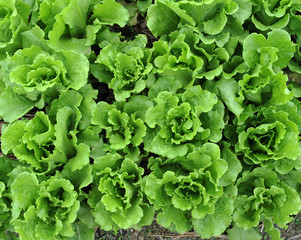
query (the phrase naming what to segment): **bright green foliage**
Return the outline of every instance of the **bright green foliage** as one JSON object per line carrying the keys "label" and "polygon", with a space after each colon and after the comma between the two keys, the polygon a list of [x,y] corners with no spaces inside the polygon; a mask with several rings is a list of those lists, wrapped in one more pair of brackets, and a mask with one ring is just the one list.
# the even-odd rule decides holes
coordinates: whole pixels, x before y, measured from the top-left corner
{"label": "bright green foliage", "polygon": [[288,25],[290,18],[289,12],[295,7],[295,4],[298,4],[298,1],[290,0],[280,1],[282,0],[272,0],[268,1],[260,0],[252,0],[253,8],[252,22],[259,30],[264,31],[271,29],[280,29],[285,27]]}
{"label": "bright green foliage", "polygon": [[[214,42],[206,44],[200,39],[199,34],[190,28],[183,28],[179,31],[175,31],[170,34],[166,40],[160,40],[154,43],[154,62],[158,72],[162,75],[174,76],[178,80],[181,82],[184,87],[190,86],[192,82],[188,82],[188,77],[186,76],[190,74],[192,79],[199,78],[204,78],[211,80],[222,74],[224,63],[229,60],[231,54],[233,54],[238,43],[238,37],[233,37],[225,47],[218,47]],[[232,66],[228,65],[227,67],[228,71],[232,71]],[[179,75],[182,77],[178,79]]]}
{"label": "bright green foliage", "polygon": [[[162,73],[172,70],[174,76],[189,74],[193,76],[194,78],[198,76],[202,73],[204,62],[202,58],[195,53],[194,49],[194,45],[198,43],[199,40],[197,34],[193,33],[192,29],[184,29],[181,32],[177,31],[173,32],[169,37],[169,43],[165,41],[161,40],[154,43],[154,54],[153,52],[155,66],[157,67],[157,72]],[[185,87],[190,84],[185,82],[184,83],[183,79],[179,79]]]}
{"label": "bright green foliage", "polygon": [[262,166],[266,166],[275,167],[277,172],[285,173],[291,170],[296,164],[299,165],[299,158],[301,155],[301,149],[299,143],[300,142],[298,125],[300,128],[301,119],[297,112],[297,107],[292,103],[281,106],[265,108],[259,111],[256,117],[252,117],[246,121],[245,125],[241,126],[237,128],[238,138],[238,142],[235,147],[237,153],[243,153],[243,159],[248,164],[258,164]]}
{"label": "bright green foliage", "polygon": [[297,192],[292,188],[281,182],[278,178],[276,173],[269,169],[265,168],[256,168],[251,172],[245,171],[240,179],[237,180],[238,196],[235,205],[235,210],[233,216],[233,220],[237,226],[246,229],[257,226],[260,221],[264,221],[264,224],[268,226],[270,221],[277,224],[281,227],[284,227],[292,218],[288,215],[298,213],[301,203]]}
{"label": "bright green foliage", "polygon": [[12,232],[14,232],[14,228],[10,225],[11,215],[11,207],[12,199],[9,188],[10,186],[8,174],[12,171],[15,166],[16,168],[16,163],[10,159],[6,157],[0,157],[0,215],[0,235],[1,239],[7,239]]}
{"label": "bright green foliage", "polygon": [[[81,123],[87,121],[86,117],[91,119],[92,109],[89,115],[87,107],[84,112],[86,116],[81,113],[79,109],[85,106],[86,102],[93,97],[94,91],[88,85],[80,90],[88,95],[82,95],[74,91],[69,91],[65,93],[58,99],[54,101],[48,115],[42,112],[38,112],[33,119],[17,121],[12,123],[7,126],[1,137],[2,147],[2,152],[6,153],[12,152],[21,161],[29,164],[38,172],[49,172],[68,162],[66,166],[70,167],[72,172],[79,170],[89,163],[89,148],[88,144],[90,139],[93,138],[93,129],[87,128],[80,131]],[[89,137],[85,132],[90,132]],[[13,134],[17,130],[18,134]],[[97,133],[100,131],[96,129]]]}
{"label": "bright green foliage", "polygon": [[[68,51],[56,52],[52,54],[36,46],[17,51],[13,56],[4,60],[1,64],[3,79],[6,87],[0,98],[0,113],[4,120],[11,122],[22,116],[34,107],[43,108],[46,102],[49,102],[50,99],[56,98],[59,93],[68,89],[79,89],[87,83],[87,79],[89,66],[88,60],[82,55],[73,51]],[[77,62],[73,63],[73,59],[77,59]]]}
{"label": "bright green foliage", "polygon": [[47,239],[51,240],[58,239],[67,239],[75,234],[72,225],[76,218],[76,214],[79,208],[79,202],[77,199],[77,195],[72,184],[67,179],[60,179],[53,177],[46,181],[40,183],[33,173],[23,172],[16,177],[11,187],[13,203],[12,207],[13,219],[12,219],[14,227],[19,234],[20,239]]}
{"label": "bright green foliage", "polygon": [[[239,121],[243,123],[248,116],[260,106],[281,105],[288,103],[293,97],[294,93],[290,91],[286,84],[288,80],[287,75],[284,75],[281,70],[288,65],[289,60],[293,57],[295,50],[293,43],[291,42],[289,34],[283,30],[274,30],[269,33],[267,40],[263,35],[254,33],[249,35],[244,41],[243,46],[243,57],[249,69],[249,72],[240,77],[238,81],[232,78],[228,79],[227,75],[219,81],[218,86],[221,97],[231,112],[232,112],[238,117]],[[243,65],[239,65],[243,68]]]}
{"label": "bright green foliage", "polygon": [[247,118],[260,106],[266,107],[271,106],[287,104],[294,96],[294,92],[290,90],[287,86],[286,82],[288,81],[287,75],[285,75],[281,72],[274,74],[269,70],[265,69],[264,71],[261,71],[250,74],[245,74],[242,79],[237,82],[233,79],[221,79],[218,83],[218,88],[220,92],[222,99],[231,112],[235,114],[239,120],[240,124],[243,124],[246,118]]}
{"label": "bright green foliage", "polygon": [[116,1],[110,0],[104,0],[102,4],[99,4],[94,7],[94,13],[91,18],[96,18],[101,22],[105,24],[117,24],[121,26],[122,27],[126,24],[129,19],[129,12],[119,3],[114,2]]}
{"label": "bright green foliage", "polygon": [[[19,0],[1,0],[0,3],[0,60],[3,60],[5,58],[6,52],[12,53],[22,46],[20,35],[22,32],[27,30],[29,23],[30,19],[29,18],[32,13],[31,11],[35,9],[30,3],[36,7],[36,1],[26,1],[26,2]],[[33,7],[33,9],[30,8]]]}
{"label": "bright green foliage", "polygon": [[258,226],[262,224],[265,235],[274,240],[281,240],[282,234],[275,226],[284,228],[301,209],[301,19],[301,0],[20,0],[0,0],[0,240],[94,240],[95,231],[98,227],[107,231],[131,228],[138,230],[154,221],[171,231],[183,233],[192,230],[205,239],[227,233],[230,240],[262,239]]}
{"label": "bright green foliage", "polygon": [[[15,156],[21,161],[28,163],[34,167],[38,169],[43,169],[53,168],[60,164],[60,161],[65,162],[66,158],[64,159],[63,155],[55,148],[54,143],[55,138],[54,134],[55,130],[53,125],[49,120],[48,116],[41,112],[38,112],[35,118],[29,121],[21,121],[15,122],[9,125],[6,129],[2,135],[1,139],[2,143],[2,151],[6,154],[12,150]],[[13,133],[18,130],[18,135]],[[48,166],[52,164],[52,167]]]}
{"label": "bright green foliage", "polygon": [[200,86],[195,86],[187,89],[183,94],[175,95],[165,91],[159,93],[157,98],[155,99],[156,103],[154,107],[149,108],[146,114],[146,124],[150,127],[149,132],[145,139],[146,148],[150,151],[160,155],[172,158],[179,156],[187,155],[189,148],[199,147],[204,142],[209,141],[218,142],[221,138],[221,131],[224,126],[223,118],[224,110],[222,103],[218,101],[217,97],[212,93],[206,90],[202,90]]}
{"label": "bright green foliage", "polygon": [[[233,197],[235,196],[235,189],[232,189],[230,195],[234,194],[232,197],[226,197],[226,193],[224,193],[223,186],[219,184],[219,180],[226,174],[229,165],[226,161],[220,158],[220,151],[218,145],[211,143],[207,143],[194,152],[187,155],[187,157],[180,157],[163,161],[159,158],[153,159],[149,163],[152,173],[144,179],[144,188],[149,200],[159,212],[157,219],[158,223],[172,231],[184,232],[191,230],[192,224],[201,236],[208,237],[214,234],[221,234],[230,223],[229,219],[233,210]],[[212,228],[205,228],[204,225],[208,220]],[[222,205],[229,210],[222,211]],[[215,224],[213,219],[216,219]]]}
{"label": "bright green foliage", "polygon": [[118,24],[124,26],[129,18],[129,12],[119,3],[117,3],[113,0],[96,1],[82,0],[46,0],[41,3],[39,12],[41,20],[46,25],[45,32],[49,39],[50,44],[57,49],[65,50],[69,50],[73,49],[82,52],[92,52],[88,45],[92,45],[95,41],[98,33],[106,25]]}
{"label": "bright green foliage", "polygon": [[236,226],[235,226],[227,231],[229,239],[232,240],[261,240],[262,238],[261,234],[255,229],[257,228],[252,228],[245,230]]}
{"label": "bright green foliage", "polygon": [[173,31],[177,30],[177,29],[187,25],[200,34],[200,38],[207,44],[215,42],[220,46],[222,46],[229,40],[229,32],[235,36],[239,36],[243,31],[242,25],[244,22],[251,14],[250,9],[251,5],[249,1],[218,0],[214,1],[210,0],[200,1],[187,1],[165,0],[158,0],[149,8],[148,15],[148,26],[149,28],[155,36],[169,35]]}
{"label": "bright green foliage", "polygon": [[244,42],[244,47],[243,56],[248,66],[252,69],[260,66],[266,68],[270,69],[271,71],[276,73],[287,65],[289,60],[292,58],[295,51],[294,45],[291,41],[290,36],[286,31],[282,30],[274,30],[269,33],[267,39],[261,34],[254,33],[249,35]]}
{"label": "bright green foliage", "polygon": [[[73,37],[78,36],[86,34],[85,33],[89,3],[89,1],[66,0],[62,1],[54,0],[47,0],[42,2],[39,11],[40,17],[44,24],[46,25],[45,32],[49,34],[49,38],[55,34],[55,32],[60,32],[60,26],[64,28],[65,27],[60,25],[68,25],[70,30],[69,34]],[[74,16],[78,16],[75,18]]]}
{"label": "bright green foliage", "polygon": [[146,85],[145,81],[147,80],[148,76],[152,69],[152,65],[150,62],[151,50],[146,48],[147,38],[142,35],[129,42],[118,42],[105,46],[98,57],[94,66],[93,64],[92,73],[100,82],[108,83],[109,88],[113,90],[116,101],[124,101],[132,95],[139,93],[145,89]]}
{"label": "bright green foliage", "polygon": [[110,105],[105,102],[100,102],[97,104],[97,108],[93,115],[92,123],[100,126],[101,128],[106,130],[106,137],[109,141],[112,149],[123,149],[130,144],[134,146],[139,146],[142,142],[146,132],[146,128],[143,122],[143,120],[139,118],[137,120],[133,115],[129,116],[126,112],[122,112],[116,109],[115,105]]}
{"label": "bright green foliage", "polygon": [[92,214],[94,215],[96,223],[100,225],[102,229],[107,230],[125,228],[140,227],[146,224],[150,224],[153,220],[154,211],[148,204],[144,203],[143,193],[140,186],[144,170],[136,165],[131,159],[125,159],[122,163],[120,167],[107,167],[101,170],[96,170],[95,175],[96,185],[90,192],[88,203],[92,208]]}
{"label": "bright green foliage", "polygon": [[265,106],[272,105],[280,105],[285,104],[293,98],[293,93],[287,87],[286,83],[288,80],[287,76],[280,72],[275,75],[269,71],[265,71],[267,72],[262,72],[251,75],[247,74],[244,75],[243,79],[238,82],[238,84],[240,87],[239,98],[236,100],[242,104],[245,102],[251,103],[257,105],[261,105]]}

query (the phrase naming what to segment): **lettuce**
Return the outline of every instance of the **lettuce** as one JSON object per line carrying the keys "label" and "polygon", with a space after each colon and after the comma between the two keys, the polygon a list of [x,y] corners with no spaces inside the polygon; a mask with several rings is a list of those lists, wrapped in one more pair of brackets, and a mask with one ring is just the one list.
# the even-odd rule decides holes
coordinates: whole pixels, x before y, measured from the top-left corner
{"label": "lettuce", "polygon": [[242,24],[251,14],[250,8],[252,4],[248,1],[235,1],[231,0],[223,1],[222,0],[214,1],[209,0],[203,1],[186,1],[164,0],[157,0],[154,5],[150,6],[148,13],[148,19],[147,23],[149,28],[155,36],[161,36],[168,35],[172,32],[185,26],[188,26],[198,32],[202,41],[207,44],[215,42],[220,46],[226,44],[229,39],[229,32],[235,36],[240,36],[243,32]]}
{"label": "lettuce", "polygon": [[129,19],[129,12],[121,4],[116,2],[112,0],[105,0],[100,4],[94,5],[94,9],[93,13],[92,18],[97,18],[101,23],[109,25],[117,24],[121,26],[121,27],[125,26],[125,25]]}
{"label": "lettuce", "polygon": [[[2,151],[7,154],[11,152],[22,162],[29,164],[33,167],[36,172],[45,174],[50,173],[59,167],[68,162],[66,166],[70,166],[72,171],[79,170],[89,163],[89,146],[86,144],[89,140],[85,132],[94,130],[87,128],[79,132],[80,122],[84,120],[80,111],[80,106],[85,104],[85,100],[88,96],[84,97],[76,91],[70,91],[65,93],[58,99],[54,101],[47,116],[44,112],[37,112],[34,118],[30,120],[21,120],[13,122],[7,126],[1,137],[2,145]],[[89,89],[88,84],[85,88],[90,98],[94,90],[87,91]],[[85,139],[85,143],[81,143],[81,139]],[[18,134],[13,134],[18,128]],[[70,104],[68,107],[68,99]],[[90,138],[92,137],[90,132]]]}
{"label": "lettuce", "polygon": [[296,3],[297,5],[297,1],[288,0],[286,1],[278,1],[280,0],[272,1],[254,0],[253,2],[252,0],[253,6],[253,10],[252,21],[253,23],[259,30],[264,31],[271,29],[273,30],[276,29],[280,29],[285,27],[288,25],[290,18],[290,12],[294,7]]}
{"label": "lettuce", "polygon": [[[295,47],[290,38],[290,36],[285,30],[274,30],[270,32],[269,31],[267,39],[262,35],[255,33],[250,34],[243,42],[243,55],[242,55],[246,65],[240,65],[241,70],[245,70],[245,74],[230,78],[226,75],[218,81],[217,87],[219,91],[221,98],[227,106],[229,110],[235,114],[241,124],[242,124],[249,115],[257,111],[259,106],[282,105],[288,103],[293,97],[294,93],[287,87],[288,77],[284,74],[282,70],[288,63],[293,56],[295,51]],[[249,68],[248,72],[245,66]]]}
{"label": "lettuce", "polygon": [[145,138],[145,148],[154,153],[171,158],[178,156],[183,156],[187,154],[190,148],[198,147],[204,142],[209,141],[218,142],[221,138],[221,132],[224,126],[223,118],[224,112],[223,104],[218,100],[214,94],[206,90],[202,90],[201,86],[194,86],[189,88],[182,94],[174,95],[166,91],[160,92],[155,100],[156,102],[155,106],[148,109],[146,113],[146,122],[149,127],[149,131]]}
{"label": "lettuce", "polygon": [[59,50],[76,50],[82,53],[87,52],[91,52],[90,46],[95,43],[98,33],[102,31],[106,25],[118,24],[123,27],[127,22],[129,18],[129,12],[120,4],[112,0],[96,1],[92,1],[86,0],[82,1],[76,0],[65,0],[63,1],[55,0],[42,1],[39,11],[40,18],[44,25],[44,30],[49,40],[50,45]]}
{"label": "lettuce", "polygon": [[[301,52],[300,54],[301,48],[301,30],[300,28],[301,18],[298,14],[298,12],[295,13],[295,14],[291,16],[291,18],[289,26],[290,31],[289,31],[296,39],[296,43],[298,44],[296,53],[295,54],[293,60],[292,58],[288,65],[289,68],[292,72],[301,73],[301,69],[299,64],[297,63],[300,61],[301,57]],[[300,13],[300,10],[299,11]]]}
{"label": "lettuce", "polygon": [[154,212],[152,207],[144,201],[144,195],[141,189],[142,173],[143,175],[144,170],[136,165],[131,159],[124,159],[120,167],[107,167],[101,170],[100,169],[95,171],[95,176],[96,184],[90,192],[88,203],[92,209],[92,214],[94,215],[96,223],[100,225],[103,230],[116,230],[122,228],[126,229],[129,228],[140,228],[144,225],[152,224]]}
{"label": "lettuce", "polygon": [[244,75],[243,79],[238,82],[240,89],[239,96],[236,100],[241,103],[246,102],[255,104],[259,104],[264,106],[271,105],[280,105],[288,103],[293,97],[293,92],[288,89],[286,84],[288,80],[287,76],[280,72],[276,75],[270,74],[268,70],[266,73],[262,72],[251,75],[247,74]]}
{"label": "lettuce", "polygon": [[[161,75],[165,75],[178,77],[181,73],[182,76],[191,75],[193,79],[204,78],[211,80],[222,74],[223,69],[223,65],[230,57],[238,43],[238,38],[232,38],[225,47],[219,47],[214,43],[205,43],[201,41],[198,34],[190,28],[182,28],[181,30],[172,32],[169,36],[165,38],[167,41],[160,40],[154,43],[154,54],[153,52],[155,66],[157,67],[157,72]],[[186,88],[192,84],[189,82],[184,82],[185,78],[178,78]]]}
{"label": "lettuce", "polygon": [[117,231],[125,228],[140,229],[156,220],[163,228],[182,233],[193,230],[206,240],[227,232],[230,240],[261,239],[260,224],[264,226],[265,236],[280,240],[282,233],[273,226],[284,228],[301,209],[301,84],[301,0],[293,0],[80,0],[0,0],[0,239],[91,240],[95,238],[95,230]]}
{"label": "lettuce", "polygon": [[262,34],[258,34],[254,33],[249,35],[245,40],[243,44],[244,44],[243,56],[248,66],[252,69],[256,68],[257,66],[261,66],[267,68],[276,73],[285,67],[293,56],[295,52],[295,48],[291,40],[290,36],[287,31],[281,30],[275,30],[268,33],[268,38],[266,39]]}
{"label": "lettuce", "polygon": [[80,203],[77,199],[77,194],[69,180],[52,177],[45,181],[39,182],[35,174],[27,172],[23,172],[16,177],[12,184],[11,189],[13,202],[12,203],[12,209],[13,217],[12,221],[15,228],[18,233],[21,240],[26,239],[68,239],[68,237],[72,237],[75,233],[72,224],[75,220]]}
{"label": "lettuce", "polygon": [[[52,0],[42,1],[39,11],[39,14],[42,21],[46,25],[45,32],[49,34],[49,39],[55,32],[59,32],[57,28],[60,24],[59,20],[64,22],[63,23],[69,26],[70,32],[71,37],[79,37],[85,34],[89,1],[84,1],[68,0],[62,1]],[[76,15],[80,17],[71,19],[70,17]]]}
{"label": "lettuce", "polygon": [[[168,43],[167,41],[160,40],[154,43],[154,54],[153,52],[155,66],[157,67],[157,72],[161,73],[170,70],[174,72],[173,76],[178,76],[180,72],[184,72],[191,75],[195,78],[199,76],[203,71],[204,60],[194,51],[194,45],[198,43],[198,36],[190,29],[183,29],[183,31],[176,31],[170,34]],[[187,85],[184,82],[183,85]]]}
{"label": "lettuce", "polygon": [[[228,163],[224,160],[220,158],[220,148],[215,144],[211,143],[207,143],[194,152],[187,155],[187,157],[178,157],[174,159],[168,159],[164,161],[159,158],[151,158],[149,162],[149,166],[152,170],[151,174],[144,178],[143,183],[144,190],[149,200],[159,212],[157,216],[158,223],[172,231],[184,232],[189,230],[193,227],[201,236],[206,238],[213,235],[221,234],[230,223],[231,216],[233,209],[233,201],[235,194],[235,189],[231,187],[224,191],[224,187],[218,182],[227,173]],[[207,223],[211,223],[209,229]],[[227,209],[226,211],[221,209]]]}
{"label": "lettuce", "polygon": [[245,74],[242,79],[237,82],[233,78],[229,79],[221,79],[217,85],[222,99],[225,103],[231,112],[233,112],[237,117],[239,123],[243,124],[246,118],[247,118],[256,111],[257,111],[260,105],[266,107],[270,106],[283,105],[288,103],[293,98],[294,94],[287,85],[288,77],[281,72],[276,74],[272,74],[269,70],[265,70],[265,72],[260,71],[252,74]]}
{"label": "lettuce", "polygon": [[[53,168],[61,163],[66,161],[66,159],[55,147],[53,143],[55,139],[55,135],[54,134],[55,130],[53,125],[49,120],[48,116],[41,112],[36,114],[35,118],[30,121],[18,121],[13,123],[8,126],[4,132],[1,137],[2,145],[2,151],[6,154],[12,150],[15,156],[21,161],[27,162],[34,167],[38,169],[44,168],[46,170],[50,170],[47,168]],[[19,130],[18,135],[14,135],[13,132],[17,129]],[[52,167],[48,166],[52,164]]]}
{"label": "lettuce", "polygon": [[11,53],[22,47],[21,39],[20,34],[28,29],[29,25],[29,19],[31,12],[31,6],[27,4],[20,0],[2,0],[0,3],[0,50],[0,60],[3,60],[5,58],[6,52]]}
{"label": "lettuce", "polygon": [[[265,168],[255,168],[252,172],[246,171],[243,174],[236,184],[239,194],[235,203],[235,208],[233,216],[233,220],[236,225],[242,228],[247,229],[257,226],[261,220],[266,227],[266,231],[270,231],[270,222],[277,224],[281,227],[285,227],[288,222],[292,220],[289,215],[298,213],[301,203],[297,192],[292,188],[281,182],[278,178],[276,173],[269,169]],[[275,239],[279,238],[279,230],[272,234],[278,235]]]}
{"label": "lettuce", "polygon": [[[34,107],[42,108],[51,100],[57,98],[59,93],[71,89],[79,89],[87,83],[87,79],[89,67],[89,62],[84,56],[74,51],[66,51],[50,53],[37,46],[34,46],[17,51],[12,57],[9,57],[0,63],[4,82],[6,86],[5,90],[0,96],[0,114],[6,122],[11,122],[22,116]],[[78,59],[77,63],[72,62],[74,58]]]}
{"label": "lettuce", "polygon": [[245,124],[237,128],[238,138],[238,142],[235,147],[236,152],[239,154],[243,153],[243,159],[248,164],[254,164],[264,166],[269,166],[275,168],[280,173],[286,173],[292,169],[297,164],[301,155],[301,149],[299,143],[300,139],[299,134],[299,128],[301,119],[297,112],[297,106],[290,102],[285,105],[280,105],[276,107],[273,106],[260,110],[257,115],[249,119]]}
{"label": "lettuce", "polygon": [[110,105],[104,102],[98,102],[96,112],[95,111],[92,119],[92,123],[99,125],[101,128],[106,130],[106,138],[108,138],[112,149],[122,149],[131,144],[134,146],[139,146],[142,142],[146,132],[146,128],[143,122],[140,118],[136,119],[130,116],[125,112],[119,112],[114,105]]}
{"label": "lettuce", "polygon": [[8,175],[13,169],[13,168],[17,166],[17,161],[12,160],[7,157],[0,156],[0,211],[1,215],[0,220],[0,237],[3,239],[8,239],[11,234],[15,231],[13,227],[12,227],[10,223],[12,216],[11,207],[12,209],[12,197],[10,193],[10,187],[11,183]]}
{"label": "lettuce", "polygon": [[152,69],[152,65],[150,62],[151,50],[146,48],[147,39],[142,34],[132,41],[126,42],[120,42],[120,40],[111,44],[104,46],[97,58],[95,65],[92,65],[92,74],[101,82],[106,82],[111,90],[112,88],[116,101],[124,101],[132,95],[140,93],[145,89],[146,85],[145,81],[146,81]]}

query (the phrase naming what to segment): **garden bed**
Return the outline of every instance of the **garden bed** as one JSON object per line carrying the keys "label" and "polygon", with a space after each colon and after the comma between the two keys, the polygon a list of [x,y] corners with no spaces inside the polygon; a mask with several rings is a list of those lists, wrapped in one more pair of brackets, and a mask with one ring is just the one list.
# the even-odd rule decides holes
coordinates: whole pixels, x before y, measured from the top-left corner
{"label": "garden bed", "polygon": [[301,122],[301,4],[296,1],[210,0],[196,1],[158,0],[154,1],[74,0],[11,0],[0,3],[0,189],[0,239],[40,240],[161,239],[226,239],[235,240],[284,239],[289,240],[300,239],[301,181],[301,146],[300,142]]}

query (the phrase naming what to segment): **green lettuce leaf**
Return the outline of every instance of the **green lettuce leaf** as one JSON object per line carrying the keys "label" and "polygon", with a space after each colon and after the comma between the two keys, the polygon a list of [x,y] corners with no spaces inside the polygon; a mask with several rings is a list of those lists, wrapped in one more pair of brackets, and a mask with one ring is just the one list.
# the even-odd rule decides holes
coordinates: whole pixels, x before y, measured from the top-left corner
{"label": "green lettuce leaf", "polygon": [[236,226],[235,226],[227,231],[229,239],[232,240],[261,240],[262,238],[261,234],[254,228],[252,228],[245,230]]}
{"label": "green lettuce leaf", "polygon": [[193,219],[193,225],[195,230],[201,237],[205,238],[209,238],[214,235],[217,236],[222,234],[225,230],[231,223],[231,218],[234,208],[234,202],[236,197],[237,191],[235,187],[232,186],[226,189],[226,193],[216,202],[215,210],[213,214],[208,215],[204,218],[200,219]]}
{"label": "green lettuce leaf", "polygon": [[129,19],[129,13],[121,4],[116,2],[113,0],[104,0],[101,4],[95,5],[93,13],[92,18],[97,18],[101,23],[111,25],[116,24],[121,25],[119,26],[124,27]]}
{"label": "green lettuce leaf", "polygon": [[[92,103],[95,91],[88,85],[79,91],[83,93],[83,95],[73,90],[71,90],[61,95],[59,99],[53,101],[47,115],[43,112],[37,112],[32,120],[21,120],[13,122],[6,127],[1,137],[2,145],[2,150],[5,154],[12,153],[22,162],[30,164],[35,172],[45,173],[50,173],[68,162],[68,168],[72,171],[68,175],[80,170],[89,164],[90,146],[96,145],[95,135],[99,133],[100,128],[90,128],[92,112],[97,105]],[[91,166],[89,174],[88,169],[83,170],[87,175],[91,183]],[[19,129],[16,135],[11,133]],[[80,109],[83,109],[83,115],[80,110]]]}
{"label": "green lettuce leaf", "polygon": [[12,160],[7,157],[1,155],[0,160],[0,211],[1,215],[0,220],[0,237],[6,240],[6,239],[10,239],[13,235],[14,230],[10,223],[10,222],[12,218],[12,198],[10,189],[11,185],[9,175],[12,170],[17,166],[17,161]]}
{"label": "green lettuce leaf", "polygon": [[235,36],[241,36],[243,32],[242,24],[251,14],[250,9],[246,10],[247,7],[251,7],[250,3],[246,4],[231,0],[224,1],[220,0],[216,1],[207,0],[202,2],[198,1],[187,1],[165,0],[157,0],[154,4],[150,6],[147,16],[147,24],[152,33],[156,36],[161,36],[168,35],[172,32],[186,26],[193,29],[200,34],[201,39],[206,45],[215,42],[221,47],[225,45],[229,39],[229,32]]}
{"label": "green lettuce leaf", "polygon": [[267,39],[261,34],[253,33],[248,36],[245,40],[243,44],[244,47],[243,52],[243,57],[250,68],[253,69],[260,65],[268,68],[276,73],[287,66],[288,62],[292,58],[295,51],[295,47],[291,41],[291,38],[287,31],[281,30],[274,30],[268,33],[268,37]]}
{"label": "green lettuce leaf", "polygon": [[177,77],[182,83],[184,87],[192,85],[183,81],[185,79],[178,78],[179,74],[191,75],[193,79],[197,77],[201,77],[201,75],[204,71],[204,61],[201,56],[197,50],[195,50],[195,45],[198,43],[199,39],[196,33],[194,33],[192,29],[185,28],[180,31],[176,31],[170,34],[167,41],[160,40],[154,43],[154,50],[153,54],[154,58],[154,65],[157,67],[156,70],[160,74],[168,71],[173,73],[173,76]]}

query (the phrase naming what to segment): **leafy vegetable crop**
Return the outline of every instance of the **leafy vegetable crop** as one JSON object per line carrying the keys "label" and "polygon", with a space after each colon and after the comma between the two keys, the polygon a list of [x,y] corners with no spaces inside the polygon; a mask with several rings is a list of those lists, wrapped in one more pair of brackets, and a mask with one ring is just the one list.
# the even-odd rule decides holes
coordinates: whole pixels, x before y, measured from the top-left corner
{"label": "leafy vegetable crop", "polygon": [[264,226],[264,231],[274,240],[281,239],[279,227],[284,228],[301,209],[301,16],[301,0],[154,0],[119,0],[0,0],[0,108],[1,132],[0,177],[0,238],[27,240],[93,240],[96,226],[105,230],[138,229],[151,224],[154,219],[165,228],[182,233],[193,230],[205,239],[226,232],[231,240],[261,239],[258,226]]}

